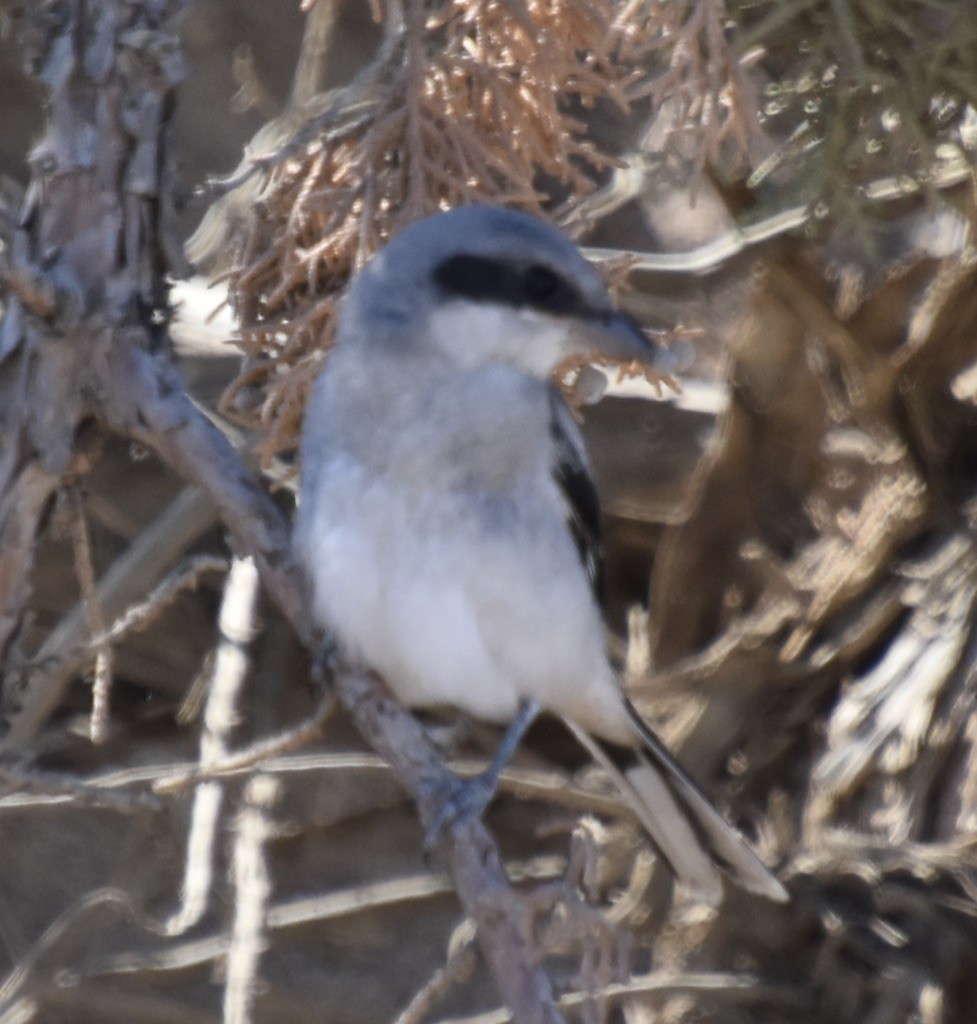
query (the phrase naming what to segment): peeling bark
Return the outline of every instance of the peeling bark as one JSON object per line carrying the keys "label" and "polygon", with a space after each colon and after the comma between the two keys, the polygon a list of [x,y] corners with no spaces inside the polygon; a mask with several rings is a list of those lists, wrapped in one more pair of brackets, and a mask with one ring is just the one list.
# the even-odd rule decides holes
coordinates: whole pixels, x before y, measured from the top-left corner
{"label": "peeling bark", "polygon": [[171,226],[172,173],[168,146],[169,116],[183,69],[172,23],[183,2],[85,4],[75,1],[29,5],[16,19],[27,71],[48,87],[48,118],[43,135],[31,154],[32,177],[0,274],[8,298],[0,330],[0,554],[0,665],[4,669],[6,716],[15,713],[21,695],[11,678],[12,642],[20,628],[29,594],[34,551],[47,509],[69,465],[79,424],[91,414],[94,391],[90,370],[98,351],[117,333],[135,331],[146,348],[160,345],[167,301],[166,274],[179,270],[179,242]]}

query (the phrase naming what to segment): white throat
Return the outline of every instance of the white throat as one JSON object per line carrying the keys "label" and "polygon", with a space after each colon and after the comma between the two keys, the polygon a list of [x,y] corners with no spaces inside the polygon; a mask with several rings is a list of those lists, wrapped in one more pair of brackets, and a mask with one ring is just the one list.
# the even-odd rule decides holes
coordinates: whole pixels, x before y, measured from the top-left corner
{"label": "white throat", "polygon": [[465,370],[493,364],[513,367],[541,379],[548,378],[557,365],[570,354],[569,327],[558,319],[531,310],[458,300],[446,303],[432,314],[429,321],[430,339],[439,350],[454,363]]}

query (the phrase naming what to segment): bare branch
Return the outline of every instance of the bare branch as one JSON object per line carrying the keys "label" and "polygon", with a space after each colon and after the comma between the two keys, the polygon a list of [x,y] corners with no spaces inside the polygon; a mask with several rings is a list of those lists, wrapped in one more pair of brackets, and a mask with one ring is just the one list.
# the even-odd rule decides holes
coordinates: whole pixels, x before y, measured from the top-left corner
{"label": "bare branch", "polygon": [[329,694],[321,702],[315,713],[297,726],[275,736],[258,741],[245,748],[231,752],[183,772],[168,775],[154,784],[153,789],[158,794],[173,792],[200,781],[241,772],[246,769],[260,766],[266,771],[268,760],[306,745],[321,733],[322,725],[335,709],[335,699]]}
{"label": "bare branch", "polygon": [[[189,546],[213,525],[215,518],[214,506],[204,492],[195,488],[187,488],[127,549],[104,575],[96,588],[95,596],[107,619],[120,617],[151,588]],[[60,701],[71,682],[89,661],[91,636],[84,604],[80,602],[53,630],[27,667],[8,667],[5,685],[21,690],[18,704],[9,715],[9,731],[0,741],[0,751],[20,748],[28,744]],[[57,480],[48,477],[48,486],[55,487]]]}
{"label": "bare branch", "polygon": [[[176,471],[205,490],[238,542],[254,559],[263,583],[299,636],[308,644],[313,643],[303,580],[291,554],[289,526],[283,514],[247,471],[231,444],[200,412],[187,397],[177,370],[160,356],[120,343],[98,368],[103,394],[109,397],[104,412],[111,423],[156,450]],[[477,922],[480,945],[500,990],[520,1024],[554,1024],[561,1019],[554,1002],[551,981],[536,963],[532,933],[519,897],[510,887],[496,847],[482,824],[476,821],[455,828],[443,836],[438,848],[447,861],[465,912]],[[341,670],[335,679],[339,695],[372,745],[392,764],[399,779],[417,803],[422,822],[427,829],[435,822],[438,806],[435,794],[443,791],[450,778],[446,766],[419,723],[386,693],[376,678]]]}
{"label": "bare branch", "polygon": [[95,672],[90,719],[90,736],[93,743],[102,743],[106,737],[108,727],[109,701],[112,676],[112,657],[111,646],[104,638],[105,631],[104,616],[97,595],[89,532],[84,510],[77,484],[70,484],[68,492],[72,508],[69,517],[69,528],[74,556],[75,574],[82,592],[82,601],[89,630],[94,638],[93,645],[95,652]]}
{"label": "bare branch", "polygon": [[394,1024],[419,1024],[426,1019],[435,1005],[454,987],[470,975],[476,963],[474,947],[474,931],[470,921],[466,920],[457,927],[450,940],[447,960],[415,994],[407,1006],[395,1019]]}
{"label": "bare branch", "polygon": [[92,638],[92,646],[102,643],[115,643],[130,634],[144,629],[186,590],[197,588],[204,573],[226,573],[229,567],[226,559],[208,555],[192,556],[179,565],[162,580],[143,601],[129,607],[109,628],[103,635]]}
{"label": "bare branch", "polygon": [[[213,664],[200,744],[200,764],[203,771],[225,756],[230,735],[238,721],[238,708],[248,665],[245,646],[251,637],[258,586],[257,574],[251,559],[235,559],[226,579],[219,620],[221,638]],[[214,847],[225,788],[217,781],[208,781],[198,785],[194,793],[190,827],[187,839],[181,907],[167,922],[166,929],[169,934],[181,934],[198,922],[206,910],[212,883]]]}
{"label": "bare branch", "polygon": [[301,574],[291,554],[289,523],[269,495],[254,481],[228,439],[200,412],[186,394],[180,374],[166,358],[120,342],[99,368],[100,381],[109,400],[103,409],[112,425],[157,451],[163,459],[187,481],[197,484],[208,496],[229,529],[255,561],[262,581],[303,640],[311,642],[311,627]]}
{"label": "bare branch", "polygon": [[[438,842],[439,852],[445,857],[466,914],[476,922],[480,946],[500,990],[518,1024],[540,1024],[562,1020],[555,1006],[550,980],[536,964],[535,947],[526,912],[520,898],[510,887],[494,843],[480,821],[471,821],[448,830]],[[423,826],[428,829],[434,824],[440,807],[436,795],[446,783],[445,766],[420,725],[369,676],[347,671],[339,673],[336,687],[364,735],[392,763],[399,778],[416,801]]]}
{"label": "bare branch", "polygon": [[235,899],[235,914],[230,944],[227,954],[227,974],[223,1010],[223,1024],[248,1024],[253,1019],[252,1011],[257,985],[257,967],[263,949],[266,926],[267,904],[271,886],[265,861],[264,846],[275,830],[268,815],[279,794],[279,783],[268,775],[257,775],[249,783],[245,791],[244,806],[237,818],[233,863]]}

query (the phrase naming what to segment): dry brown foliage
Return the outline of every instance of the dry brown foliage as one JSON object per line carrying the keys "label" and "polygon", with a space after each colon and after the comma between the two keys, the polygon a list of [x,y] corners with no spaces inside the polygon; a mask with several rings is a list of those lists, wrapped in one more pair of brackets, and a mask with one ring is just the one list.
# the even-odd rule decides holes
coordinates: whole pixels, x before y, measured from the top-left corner
{"label": "dry brown foliage", "polygon": [[[682,97],[679,123],[697,126],[696,139],[705,159],[729,133],[745,149],[749,125],[738,97],[742,73],[721,32],[722,4],[712,0],[691,5],[567,0],[506,0],[502,3],[409,2],[384,7],[386,42],[372,63],[347,87],[313,102],[323,110],[301,112],[300,127],[254,163],[262,181],[242,186],[255,202],[235,243],[232,268],[226,274],[233,304],[240,317],[248,366],[226,395],[222,408],[244,422],[262,427],[266,455],[294,446],[308,389],[334,328],[335,301],[349,277],[399,227],[435,210],[472,202],[493,202],[540,211],[555,191],[576,203],[594,189],[598,175],[616,161],[588,138],[586,121],[571,110],[571,98],[585,109],[609,102],[622,109],[645,95]],[[202,260],[216,254],[222,235],[215,213],[190,248]],[[669,72],[649,82],[640,70],[640,61],[656,48],[669,51]]]}

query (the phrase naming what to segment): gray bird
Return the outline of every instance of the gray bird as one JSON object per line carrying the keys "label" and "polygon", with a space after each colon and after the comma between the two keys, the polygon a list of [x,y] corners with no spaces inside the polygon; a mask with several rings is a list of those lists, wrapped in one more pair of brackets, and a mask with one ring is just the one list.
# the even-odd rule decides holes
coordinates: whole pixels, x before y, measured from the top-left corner
{"label": "gray bird", "polygon": [[787,893],[688,777],[629,703],[608,657],[596,585],[599,562],[599,504],[580,431],[550,377],[569,358],[653,361],[654,351],[636,324],[614,308],[600,277],[571,242],[532,216],[491,207],[471,206],[433,215],[404,229],[354,278],[341,309],[336,345],[316,383],[303,428],[300,504],[295,533],[296,552],[309,577],[314,620],[334,637],[349,660],[380,673],[398,699],[414,707],[453,706],[479,719],[511,725],[489,770],[445,816],[481,810],[491,796],[498,772],[539,710],[559,715],[581,738],[635,749],[618,780],[658,850],[679,880],[704,901],[719,902],[722,890],[717,864],[744,888],[778,901]]}

